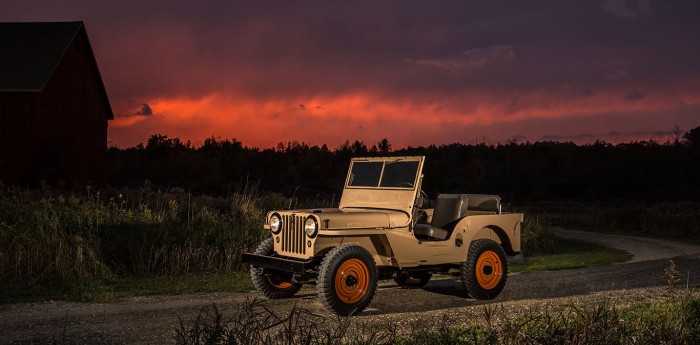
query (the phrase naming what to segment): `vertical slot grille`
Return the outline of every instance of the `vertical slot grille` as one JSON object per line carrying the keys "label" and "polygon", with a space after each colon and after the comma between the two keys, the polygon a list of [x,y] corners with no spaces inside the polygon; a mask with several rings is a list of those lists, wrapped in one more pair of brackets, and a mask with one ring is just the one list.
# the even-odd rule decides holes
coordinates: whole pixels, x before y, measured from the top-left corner
{"label": "vertical slot grille", "polygon": [[283,215],[282,218],[283,223],[282,236],[282,251],[285,252],[304,255],[306,254],[305,237],[303,230],[304,220],[302,216]]}

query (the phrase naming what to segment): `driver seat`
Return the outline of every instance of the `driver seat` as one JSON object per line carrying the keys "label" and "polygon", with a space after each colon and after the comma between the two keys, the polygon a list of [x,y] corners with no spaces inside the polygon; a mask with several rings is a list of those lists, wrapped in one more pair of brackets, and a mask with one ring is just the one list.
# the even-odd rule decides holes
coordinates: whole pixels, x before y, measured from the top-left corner
{"label": "driver seat", "polygon": [[425,240],[446,240],[454,229],[455,225],[459,220],[467,215],[468,201],[468,194],[442,194],[438,196],[432,219],[430,224],[417,224],[414,229],[414,234],[418,239]]}

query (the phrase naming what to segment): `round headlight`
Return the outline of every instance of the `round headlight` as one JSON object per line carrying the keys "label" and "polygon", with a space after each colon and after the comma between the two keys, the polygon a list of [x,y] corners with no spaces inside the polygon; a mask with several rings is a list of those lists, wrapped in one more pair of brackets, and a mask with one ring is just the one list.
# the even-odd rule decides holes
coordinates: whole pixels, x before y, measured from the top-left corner
{"label": "round headlight", "polygon": [[314,238],[317,234],[318,230],[318,226],[316,220],[312,217],[308,217],[305,222],[304,230],[306,235],[311,238]]}
{"label": "round headlight", "polygon": [[272,232],[272,233],[276,234],[280,232],[282,224],[281,219],[279,215],[275,213],[271,216],[269,221],[270,223],[270,228]]}

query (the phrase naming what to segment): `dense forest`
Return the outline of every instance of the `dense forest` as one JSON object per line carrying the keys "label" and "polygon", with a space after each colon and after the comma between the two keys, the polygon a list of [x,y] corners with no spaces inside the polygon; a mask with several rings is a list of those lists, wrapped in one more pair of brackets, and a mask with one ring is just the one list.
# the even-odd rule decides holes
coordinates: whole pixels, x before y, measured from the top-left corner
{"label": "dense forest", "polygon": [[436,146],[393,149],[387,139],[370,146],[360,141],[348,142],[334,149],[297,142],[279,143],[276,148],[262,149],[248,147],[236,140],[209,138],[199,147],[168,136],[153,135],[146,144],[124,149],[113,147],[108,150],[109,180],[112,186],[138,187],[148,184],[163,189],[177,187],[196,193],[223,195],[253,184],[260,189],[308,199],[338,200],[351,156],[397,156],[422,155],[427,156],[423,189],[432,196],[442,193],[497,193],[512,202],[568,199],[587,201],[613,201],[638,200],[654,202],[676,200],[700,200],[700,127],[696,127],[675,140],[634,142],[621,144],[599,142],[583,145],[566,142],[505,143],[492,145],[482,144],[467,145],[458,143]]}

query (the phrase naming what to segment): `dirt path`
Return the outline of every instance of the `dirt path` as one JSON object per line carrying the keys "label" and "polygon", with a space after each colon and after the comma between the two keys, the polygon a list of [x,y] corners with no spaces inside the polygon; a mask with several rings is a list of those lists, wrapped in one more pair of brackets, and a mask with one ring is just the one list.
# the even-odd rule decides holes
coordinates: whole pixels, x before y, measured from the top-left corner
{"label": "dirt path", "polygon": [[[373,323],[393,323],[406,325],[418,318],[440,320],[445,314],[462,320],[480,319],[484,304],[497,305],[507,311],[526,309],[535,306],[554,306],[572,303],[596,303],[610,298],[617,303],[629,303],[660,295],[666,282],[662,276],[669,259],[673,257],[685,282],[691,286],[700,286],[700,246],[652,239],[560,229],[554,229],[558,236],[594,242],[626,250],[635,256],[628,263],[571,270],[534,272],[511,275],[501,296],[493,301],[478,301],[468,298],[457,281],[447,278],[432,280],[425,289],[407,290],[398,288],[390,281],[383,281],[370,307],[358,319]],[[186,322],[194,318],[202,308],[215,303],[224,314],[233,312],[245,299],[260,296],[253,292],[248,294],[222,293],[128,298],[116,303],[49,302],[0,306],[0,343],[22,343],[59,341],[64,338],[77,343],[138,343],[147,344],[172,342],[179,316]],[[296,304],[331,317],[316,299],[312,285],[304,288],[294,299],[268,302],[277,310],[283,312]]]}

